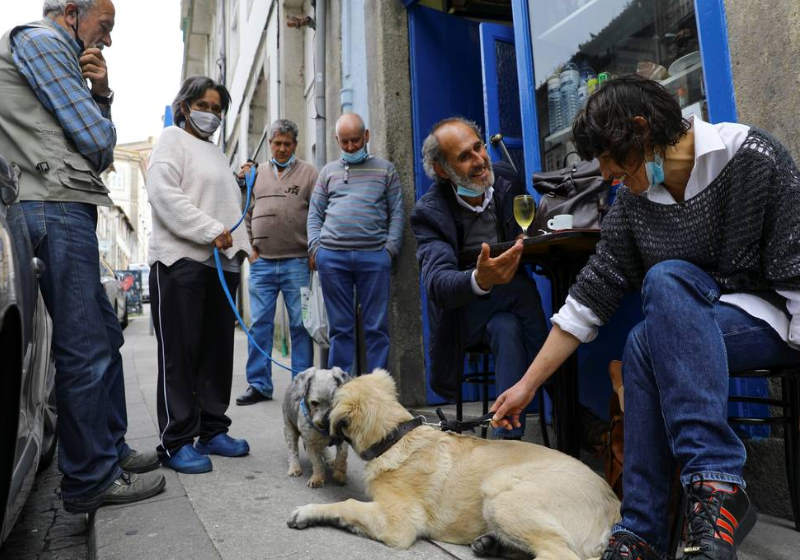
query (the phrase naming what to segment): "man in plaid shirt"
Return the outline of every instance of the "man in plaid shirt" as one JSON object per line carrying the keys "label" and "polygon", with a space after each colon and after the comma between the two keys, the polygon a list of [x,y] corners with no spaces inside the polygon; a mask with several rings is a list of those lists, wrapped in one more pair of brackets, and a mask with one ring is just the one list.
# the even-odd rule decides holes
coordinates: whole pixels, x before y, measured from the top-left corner
{"label": "man in plaid shirt", "polygon": [[0,39],[0,150],[19,174],[20,200],[9,209],[8,217],[27,226],[36,255],[47,264],[40,281],[41,292],[53,321],[53,349],[56,367],[56,393],[60,447],[59,466],[63,474],[61,487],[65,510],[76,513],[90,512],[108,503],[127,503],[147,498],[164,490],[164,475],[152,471],[160,465],[154,451],[138,453],[126,445],[127,419],[120,348],[123,342],[121,326],[100,282],[98,241],[96,236],[97,206],[112,204],[99,174],[112,164],[117,135],[110,113],[112,98],[102,47],[110,47],[116,9],[110,0],[44,0],[44,19],[12,29]]}

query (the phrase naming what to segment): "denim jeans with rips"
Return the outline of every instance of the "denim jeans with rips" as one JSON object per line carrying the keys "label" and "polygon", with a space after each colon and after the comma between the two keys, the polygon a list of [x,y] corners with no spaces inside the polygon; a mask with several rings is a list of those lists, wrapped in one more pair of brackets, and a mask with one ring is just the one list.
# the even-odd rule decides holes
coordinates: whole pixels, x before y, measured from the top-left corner
{"label": "denim jeans with rips", "polygon": [[746,456],[744,445],[726,420],[730,371],[799,363],[800,353],[787,345],[770,325],[737,307],[719,301],[721,293],[718,284],[703,270],[685,261],[671,260],[654,265],[647,273],[642,288],[644,320],[633,328],[628,337],[623,356],[623,376],[625,396],[623,493],[622,520],[613,530],[634,533],[663,555],[669,543],[667,516],[671,477],[679,464],[681,484],[686,487],[693,475],[701,475],[705,480],[726,482],[744,486],[742,471]]}
{"label": "denim jeans with rips", "polygon": [[26,201],[14,205],[14,216],[26,221],[35,255],[45,262],[45,270],[40,280],[41,293],[53,321],[52,345],[56,368],[57,432],[59,443],[58,465],[63,477],[61,484],[62,496],[65,501],[93,496],[105,490],[121,473],[118,462],[130,453],[125,438],[127,423],[122,359],[119,350],[124,341],[120,325],[100,280],[99,250],[96,232],[97,206],[81,203]]}
{"label": "denim jeans with rips", "polygon": [[[250,265],[249,289],[252,321],[250,329],[251,335],[265,351],[271,354],[273,343],[275,310],[278,292],[282,293],[289,316],[291,343],[291,356],[292,378],[298,373],[313,365],[313,348],[311,339],[303,324],[301,309],[300,288],[309,286],[309,273],[308,258],[270,259],[259,258]],[[266,396],[272,396],[273,391],[272,374],[272,363],[253,344],[249,342],[246,375],[248,384]]]}

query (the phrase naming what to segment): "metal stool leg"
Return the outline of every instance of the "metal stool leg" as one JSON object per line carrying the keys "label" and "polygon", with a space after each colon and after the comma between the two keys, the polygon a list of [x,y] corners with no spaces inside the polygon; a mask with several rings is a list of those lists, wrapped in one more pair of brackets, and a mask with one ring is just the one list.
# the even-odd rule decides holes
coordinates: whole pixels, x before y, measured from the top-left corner
{"label": "metal stool leg", "polygon": [[790,375],[782,379],[783,398],[789,405],[786,414],[790,421],[784,426],[785,457],[788,487],[794,519],[795,529],[800,532],[800,380]]}

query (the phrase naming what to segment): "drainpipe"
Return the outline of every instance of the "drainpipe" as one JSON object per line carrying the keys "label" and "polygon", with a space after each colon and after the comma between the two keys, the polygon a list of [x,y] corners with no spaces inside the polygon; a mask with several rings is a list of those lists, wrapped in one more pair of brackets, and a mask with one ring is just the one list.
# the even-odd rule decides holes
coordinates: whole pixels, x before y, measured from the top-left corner
{"label": "drainpipe", "polygon": [[326,82],[325,78],[326,46],[326,6],[327,0],[316,0],[315,9],[315,21],[316,25],[315,34],[314,70],[315,74],[315,109],[316,133],[315,140],[316,144],[315,163],[319,170],[325,165],[327,158],[326,140],[327,136],[326,125],[326,97],[325,92]]}

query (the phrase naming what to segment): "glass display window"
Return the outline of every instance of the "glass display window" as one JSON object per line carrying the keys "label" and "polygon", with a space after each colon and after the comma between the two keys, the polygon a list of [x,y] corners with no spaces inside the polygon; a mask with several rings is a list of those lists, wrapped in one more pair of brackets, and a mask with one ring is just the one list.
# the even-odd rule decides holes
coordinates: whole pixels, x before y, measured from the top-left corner
{"label": "glass display window", "polygon": [[578,158],[571,141],[571,124],[576,114],[593,92],[602,87],[604,82],[617,76],[634,73],[660,81],[677,99],[686,117],[695,114],[707,120],[707,109],[694,4],[692,0],[533,0],[529,0],[532,45],[542,167],[546,170],[557,169]]}

